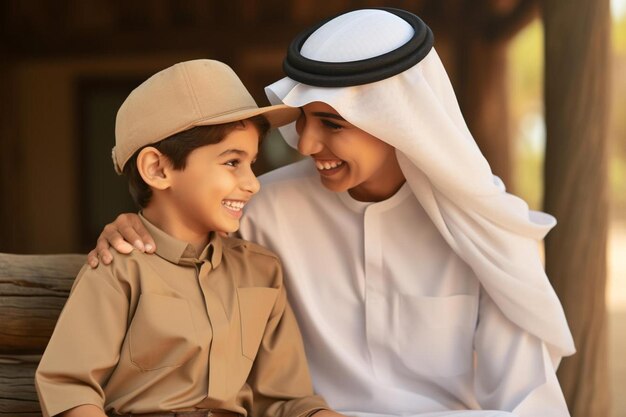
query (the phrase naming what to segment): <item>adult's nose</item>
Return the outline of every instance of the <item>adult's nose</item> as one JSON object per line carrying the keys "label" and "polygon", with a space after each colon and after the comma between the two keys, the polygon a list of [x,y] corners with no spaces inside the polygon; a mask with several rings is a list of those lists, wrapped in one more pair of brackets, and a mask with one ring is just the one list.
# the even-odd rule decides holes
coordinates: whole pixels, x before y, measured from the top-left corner
{"label": "adult's nose", "polygon": [[301,154],[306,155],[312,155],[317,153],[321,151],[323,147],[323,143],[320,138],[313,129],[309,128],[305,127],[305,128],[301,130],[299,139],[298,144],[298,150]]}

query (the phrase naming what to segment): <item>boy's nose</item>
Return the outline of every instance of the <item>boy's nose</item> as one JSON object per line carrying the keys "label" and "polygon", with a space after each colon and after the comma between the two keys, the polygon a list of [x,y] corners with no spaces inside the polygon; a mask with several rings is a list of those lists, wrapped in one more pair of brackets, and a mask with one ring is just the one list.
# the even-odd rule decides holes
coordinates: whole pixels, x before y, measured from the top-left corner
{"label": "boy's nose", "polygon": [[260,183],[255,175],[251,169],[250,169],[248,173],[242,179],[242,189],[252,194],[256,194],[260,189]]}

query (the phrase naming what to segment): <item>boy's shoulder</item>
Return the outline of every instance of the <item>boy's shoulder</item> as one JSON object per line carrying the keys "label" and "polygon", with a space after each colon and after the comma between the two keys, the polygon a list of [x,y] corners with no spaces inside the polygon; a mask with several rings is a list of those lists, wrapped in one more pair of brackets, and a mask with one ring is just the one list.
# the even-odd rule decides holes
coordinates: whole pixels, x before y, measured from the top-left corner
{"label": "boy's shoulder", "polygon": [[268,258],[268,260],[272,260],[279,261],[278,255],[266,248],[260,245],[247,240],[235,237],[225,237],[222,238],[225,251],[231,250],[236,251],[247,254],[251,256],[258,256],[261,258]]}
{"label": "boy's shoulder", "polygon": [[112,247],[109,249],[112,256],[112,262],[106,264],[99,262],[98,266],[94,268],[85,263],[77,275],[73,284],[73,289],[82,282],[93,282],[115,288],[117,291],[126,292],[125,289],[132,287],[138,276],[138,272],[141,268],[141,265],[145,264],[145,260],[148,255],[134,249],[130,254],[123,254],[118,252]]}
{"label": "boy's shoulder", "polygon": [[232,278],[242,287],[261,287],[280,288],[282,285],[282,267],[278,256],[273,252],[258,244],[245,240],[233,237],[223,238],[223,259],[238,266],[228,270],[233,271],[237,276]]}
{"label": "boy's shoulder", "polygon": [[[109,250],[112,256],[112,262],[107,265],[101,262],[92,270],[99,275],[107,275],[119,281],[127,281],[130,276],[135,276],[143,268],[151,262],[151,257],[157,255],[147,254],[142,252],[134,248],[129,254],[120,253],[110,246]],[[92,269],[87,264],[85,269]]]}
{"label": "boy's shoulder", "polygon": [[121,253],[115,250],[115,248],[111,247],[110,250],[113,260],[112,265],[116,263],[119,265],[124,265],[141,263],[145,263],[149,258],[152,254],[147,254],[140,251],[141,250],[134,249],[128,254]]}

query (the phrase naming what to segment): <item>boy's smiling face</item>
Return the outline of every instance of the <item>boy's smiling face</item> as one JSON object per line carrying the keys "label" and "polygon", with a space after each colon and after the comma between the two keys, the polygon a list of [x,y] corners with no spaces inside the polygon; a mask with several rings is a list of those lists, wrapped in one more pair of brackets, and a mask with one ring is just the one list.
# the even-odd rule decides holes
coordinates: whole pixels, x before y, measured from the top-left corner
{"label": "boy's smiling face", "polygon": [[218,143],[204,146],[193,150],[188,156],[184,170],[170,170],[171,180],[169,188],[165,190],[172,209],[171,213],[178,223],[178,227],[193,233],[204,233],[211,231],[233,232],[238,230],[243,207],[260,188],[259,183],[251,168],[257,156],[259,139],[258,131],[253,124],[246,122],[244,126],[234,130]]}

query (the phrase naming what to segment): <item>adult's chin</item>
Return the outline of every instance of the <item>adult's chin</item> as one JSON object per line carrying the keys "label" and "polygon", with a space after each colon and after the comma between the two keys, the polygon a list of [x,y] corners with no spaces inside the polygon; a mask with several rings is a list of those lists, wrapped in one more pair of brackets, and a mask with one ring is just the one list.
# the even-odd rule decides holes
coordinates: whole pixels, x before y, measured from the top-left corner
{"label": "adult's chin", "polygon": [[343,192],[347,191],[352,187],[346,181],[342,181],[334,178],[330,178],[322,176],[320,176],[320,180],[323,186],[330,191],[337,192]]}

